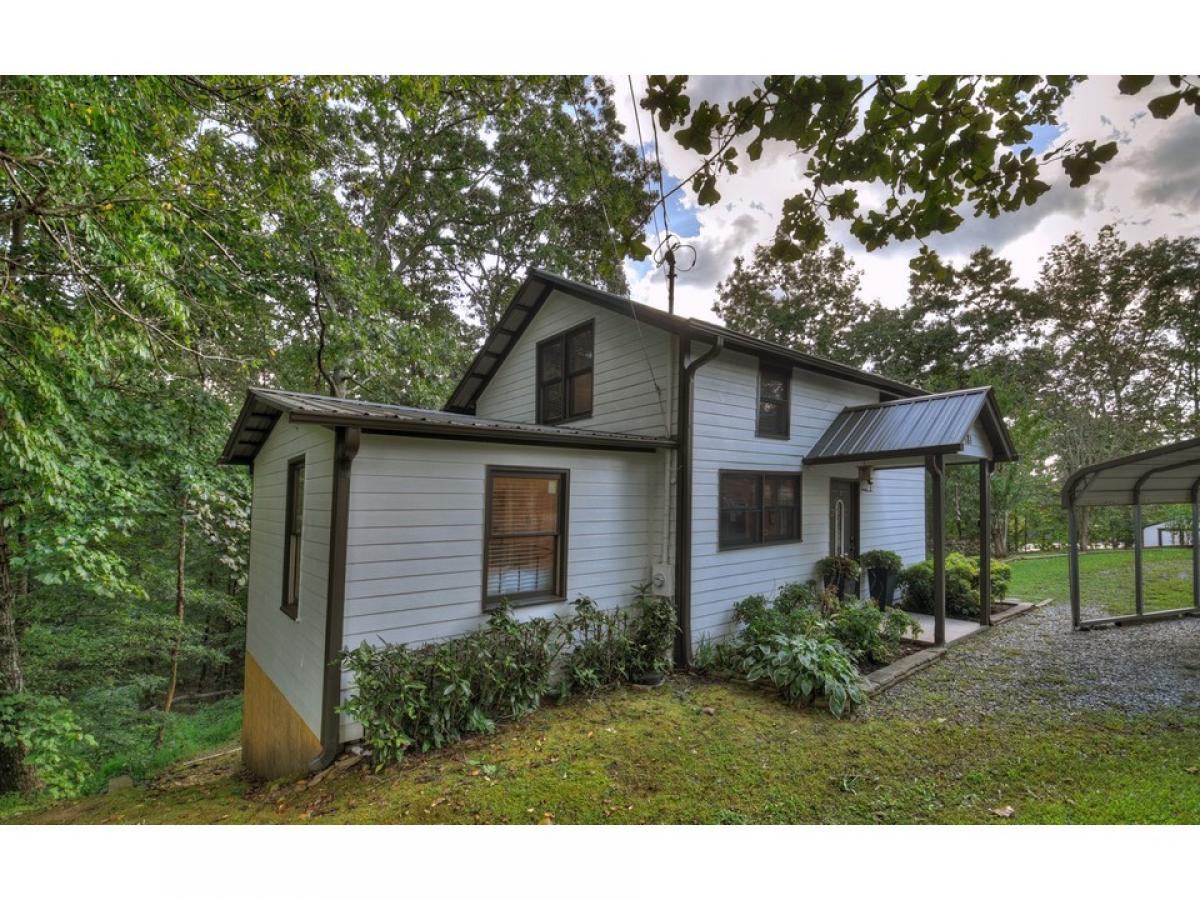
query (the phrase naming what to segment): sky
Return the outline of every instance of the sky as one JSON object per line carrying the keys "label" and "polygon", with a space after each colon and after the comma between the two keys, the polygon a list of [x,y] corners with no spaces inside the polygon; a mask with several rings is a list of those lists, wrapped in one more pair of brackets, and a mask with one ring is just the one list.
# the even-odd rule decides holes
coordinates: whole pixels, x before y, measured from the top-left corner
{"label": "sky", "polygon": [[[1118,140],[1119,153],[1086,187],[1071,188],[1058,162],[1043,168],[1041,177],[1053,186],[1032,206],[991,219],[964,211],[964,222],[954,233],[927,238],[928,244],[952,262],[960,263],[985,243],[1013,262],[1016,276],[1027,286],[1035,284],[1043,255],[1065,236],[1077,231],[1091,239],[1104,224],[1118,224],[1121,236],[1130,243],[1165,236],[1200,236],[1200,118],[1184,105],[1167,121],[1156,120],[1145,111],[1145,102],[1166,87],[1165,78],[1134,97],[1119,95],[1116,76],[1095,76],[1077,87],[1060,112],[1060,127],[1038,128],[1030,144],[1037,153],[1068,140]],[[667,199],[671,230],[696,249],[696,265],[677,279],[676,313],[719,322],[712,310],[716,284],[731,272],[735,256],[749,256],[757,244],[771,240],[783,201],[803,187],[803,160],[789,146],[768,143],[759,162],[740,157],[740,173],[719,180],[720,203],[701,208],[687,186]],[[895,308],[906,300],[909,261],[921,246],[914,240],[867,252],[841,221],[830,229],[830,237],[844,246],[862,272],[862,296]],[[638,145],[635,115],[639,115],[648,155],[654,152],[649,114],[633,105],[627,75],[609,75],[617,91],[613,99],[630,144]],[[665,309],[665,273],[650,262],[629,262],[625,269],[634,299]],[[688,95],[723,102],[749,93],[757,78],[753,76],[692,76]],[[700,158],[660,132],[659,145],[669,190],[697,167]],[[645,95],[645,76],[634,75],[632,84],[639,99]],[[654,228],[646,228],[653,247]]]}

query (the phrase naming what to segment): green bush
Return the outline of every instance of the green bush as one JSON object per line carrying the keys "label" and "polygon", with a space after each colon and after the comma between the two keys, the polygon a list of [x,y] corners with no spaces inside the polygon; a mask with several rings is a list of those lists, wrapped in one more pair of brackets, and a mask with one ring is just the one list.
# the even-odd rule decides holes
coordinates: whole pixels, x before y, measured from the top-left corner
{"label": "green bush", "polygon": [[[965,557],[962,553],[949,553],[946,558],[946,610],[948,615],[976,618],[980,615],[979,579],[980,573],[978,557]],[[933,561],[927,559],[904,570],[899,579],[904,592],[904,608],[913,612],[933,614]],[[992,561],[991,566],[993,599],[1002,601],[1007,594],[1011,577],[1011,567],[1006,564]]]}
{"label": "green bush", "polygon": [[848,556],[828,556],[818,560],[816,566],[817,572],[826,584],[832,583],[841,578],[847,580],[857,579],[862,571],[858,561]]}
{"label": "green bush", "polygon": [[569,648],[559,692],[563,697],[574,691],[591,692],[629,677],[634,648],[628,612],[623,608],[601,611],[590,598],[581,595],[573,604],[575,613],[562,623]]}
{"label": "green bush", "polygon": [[653,595],[648,584],[638,586],[633,607],[635,615],[632,630],[629,670],[632,675],[669,672],[672,666],[669,654],[676,632],[676,617],[674,605],[670,599]]}
{"label": "green bush", "polygon": [[399,760],[411,746],[426,751],[459,739],[466,734],[492,731],[498,719],[516,718],[535,709],[549,689],[551,671],[562,646],[555,620],[537,619],[519,624],[504,607],[493,613],[485,629],[447,641],[410,649],[404,645],[362,646],[343,655],[345,667],[355,676],[355,693],[339,710],[357,719],[363,725],[365,741],[379,765]]}
{"label": "green bush", "polygon": [[0,695],[0,747],[23,750],[25,763],[32,769],[46,797],[53,800],[67,799],[79,795],[91,773],[91,769],[83,755],[85,749],[97,746],[95,739],[83,731],[70,707],[60,698],[24,692],[17,694]]}
{"label": "green bush", "polygon": [[899,573],[903,566],[902,558],[895,552],[877,549],[863,552],[859,558],[859,564],[863,570],[881,569],[891,573]]}
{"label": "green bush", "polygon": [[842,605],[834,611],[827,621],[828,633],[841,642],[856,662],[885,664],[895,658],[900,648],[901,641],[910,630],[915,638],[920,632],[920,627],[912,617],[902,611],[894,609],[883,612],[873,604],[854,601]]}
{"label": "green bush", "polygon": [[768,681],[778,689],[786,701],[807,706],[818,697],[826,697],[831,712],[838,717],[848,709],[863,702],[861,679],[854,664],[840,643],[832,637],[776,634],[764,641],[745,645],[740,655],[742,674],[751,681]]}

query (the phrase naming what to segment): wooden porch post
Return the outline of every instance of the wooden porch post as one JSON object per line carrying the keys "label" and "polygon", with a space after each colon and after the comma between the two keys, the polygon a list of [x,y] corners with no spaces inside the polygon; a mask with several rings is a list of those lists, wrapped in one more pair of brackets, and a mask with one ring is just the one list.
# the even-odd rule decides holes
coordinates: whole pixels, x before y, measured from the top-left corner
{"label": "wooden porch post", "polygon": [[991,601],[992,590],[990,569],[991,557],[990,523],[991,505],[990,482],[994,464],[990,459],[979,463],[980,547],[980,625],[986,626],[991,624]]}
{"label": "wooden porch post", "polygon": [[926,467],[931,479],[932,506],[931,527],[934,570],[933,575],[934,613],[935,621],[934,646],[944,646],[946,640],[945,627],[946,602],[945,559],[945,508],[944,461],[941,455],[926,457]]}

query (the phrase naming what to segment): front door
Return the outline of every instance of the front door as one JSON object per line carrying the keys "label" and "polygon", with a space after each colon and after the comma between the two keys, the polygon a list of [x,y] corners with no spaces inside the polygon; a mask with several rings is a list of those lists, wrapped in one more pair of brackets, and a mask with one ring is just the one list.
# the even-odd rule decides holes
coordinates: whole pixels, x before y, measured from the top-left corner
{"label": "front door", "polygon": [[830,524],[830,555],[857,558],[859,554],[859,485],[857,481],[844,479],[830,479],[830,506],[829,510]]}

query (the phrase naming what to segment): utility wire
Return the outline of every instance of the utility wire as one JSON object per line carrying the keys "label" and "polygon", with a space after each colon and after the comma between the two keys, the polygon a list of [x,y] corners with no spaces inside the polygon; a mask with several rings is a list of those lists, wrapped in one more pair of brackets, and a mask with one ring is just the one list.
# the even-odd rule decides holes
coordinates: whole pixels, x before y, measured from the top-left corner
{"label": "utility wire", "polygon": [[[603,198],[603,194],[592,156],[590,145],[586,137],[578,104],[573,94],[571,102],[575,113],[575,122],[595,191],[597,203],[600,207],[614,255],[614,259],[618,266],[623,266],[624,258],[617,246],[612,227]],[[667,416],[662,389],[657,380],[652,362],[646,346],[640,320],[637,313],[636,304],[631,297],[626,297],[629,303],[639,342],[664,420],[664,428],[667,421]]]}
{"label": "utility wire", "polygon": [[[631,73],[627,76],[631,100],[638,137],[638,144],[644,166],[649,170],[649,165],[645,147],[645,143],[640,123],[640,116]],[[658,201],[652,211],[652,219],[656,234],[656,246],[661,245],[662,237],[659,228],[657,211]],[[660,199],[661,197],[661,164],[658,168],[660,187]],[[656,163],[658,158],[657,153],[657,141],[655,141],[656,149]]]}

